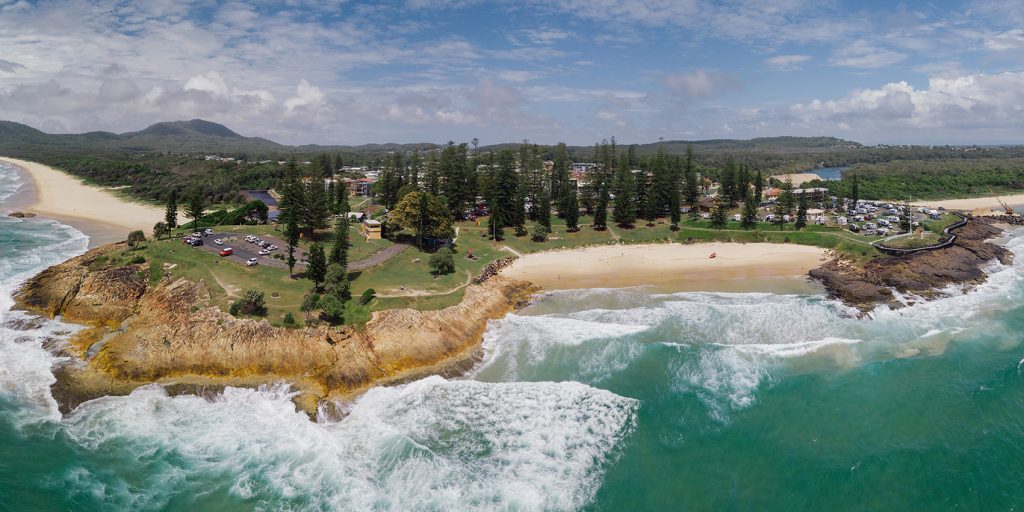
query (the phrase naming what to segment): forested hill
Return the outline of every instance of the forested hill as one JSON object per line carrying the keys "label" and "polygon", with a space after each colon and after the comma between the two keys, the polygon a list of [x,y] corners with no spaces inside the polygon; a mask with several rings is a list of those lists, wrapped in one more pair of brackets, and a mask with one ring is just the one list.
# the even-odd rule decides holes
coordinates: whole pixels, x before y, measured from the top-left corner
{"label": "forested hill", "polygon": [[[202,152],[253,157],[271,156],[289,154],[314,154],[322,152],[347,152],[369,154],[383,154],[398,151],[408,152],[436,148],[436,143],[393,143],[350,146],[333,145],[329,146],[313,145],[289,146],[259,137],[246,137],[221,124],[199,119],[186,121],[164,122],[154,124],[142,130],[118,134],[107,132],[92,132],[80,134],[48,134],[26,125],[8,121],[0,121],[0,153],[28,156],[40,149],[68,153],[121,152],[133,153],[158,152],[190,153]],[[725,139],[688,141],[676,140],[635,145],[636,154],[654,154],[660,145],[670,154],[682,154],[689,145],[700,153],[748,152],[767,151],[786,153],[818,152],[862,147],[858,143],[832,137],[769,137],[746,140]],[[592,153],[593,148],[589,146],[573,146],[568,149],[573,156],[583,158]],[[519,143],[482,146],[478,151],[485,152],[518,147]]]}
{"label": "forested hill", "polygon": [[8,154],[29,154],[41,149],[65,153],[140,152],[198,152],[275,154],[290,151],[289,147],[259,137],[245,137],[220,124],[195,119],[188,121],[164,122],[155,124],[141,131],[118,134],[106,132],[92,132],[81,134],[48,134],[25,125],[7,121],[0,121],[0,150]]}

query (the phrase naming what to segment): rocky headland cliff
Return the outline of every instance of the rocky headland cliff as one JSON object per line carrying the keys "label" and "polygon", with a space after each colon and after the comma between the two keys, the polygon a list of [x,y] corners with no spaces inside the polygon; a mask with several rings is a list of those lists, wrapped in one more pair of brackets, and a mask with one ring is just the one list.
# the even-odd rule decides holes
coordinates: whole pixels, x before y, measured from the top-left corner
{"label": "rocky headland cliff", "polygon": [[926,299],[932,298],[949,285],[975,285],[984,282],[987,277],[983,267],[994,260],[1008,265],[1012,260],[1013,254],[1005,248],[986,241],[1001,234],[1002,230],[983,221],[972,220],[956,231],[957,238],[953,245],[946,248],[919,252],[904,256],[888,256],[875,259],[863,264],[852,264],[839,259],[835,259],[810,272],[810,276],[823,284],[832,296],[840,299],[845,303],[866,312],[881,304],[895,308],[902,307],[892,290],[905,294],[909,293]]}
{"label": "rocky headland cliff", "polygon": [[102,254],[123,248],[120,243],[96,249],[48,269],[28,281],[15,296],[16,307],[88,327],[74,335],[65,350],[75,361],[56,369],[57,382],[52,390],[64,412],[87,400],[104,395],[123,394],[148,383],[162,383],[174,390],[194,392],[226,386],[288,382],[301,392],[295,402],[305,411],[314,413],[320,400],[347,397],[375,384],[392,382],[434,372],[473,357],[488,321],[500,317],[530,299],[531,285],[498,276],[468,287],[460,304],[436,311],[398,309],[377,312],[364,328],[328,327],[293,329],[273,327],[263,320],[237,318],[210,304],[205,284],[168,278],[150,286],[142,266],[135,264],[91,271],[90,264]]}

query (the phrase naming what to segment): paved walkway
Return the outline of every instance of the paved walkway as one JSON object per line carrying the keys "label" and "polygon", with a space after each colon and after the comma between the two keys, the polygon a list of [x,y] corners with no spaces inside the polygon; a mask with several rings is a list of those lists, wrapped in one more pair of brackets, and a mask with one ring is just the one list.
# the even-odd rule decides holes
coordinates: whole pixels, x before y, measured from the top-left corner
{"label": "paved walkway", "polygon": [[388,261],[410,247],[410,244],[397,243],[376,252],[364,259],[352,262],[348,266],[348,271],[358,271],[380,265]]}

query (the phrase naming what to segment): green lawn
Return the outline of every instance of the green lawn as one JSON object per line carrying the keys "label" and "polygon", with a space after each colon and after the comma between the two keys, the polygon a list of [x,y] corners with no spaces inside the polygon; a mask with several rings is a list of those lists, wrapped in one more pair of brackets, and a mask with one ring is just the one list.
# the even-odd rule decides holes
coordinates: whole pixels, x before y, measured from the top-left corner
{"label": "green lawn", "polygon": [[939,232],[924,231],[921,236],[912,235],[885,241],[883,244],[887,247],[903,249],[914,249],[932,246],[940,243],[945,236]]}
{"label": "green lawn", "polygon": [[257,289],[264,292],[268,310],[268,319],[272,324],[280,325],[284,314],[291,311],[301,323],[302,314],[299,310],[303,296],[310,288],[310,281],[289,278],[286,270],[264,266],[248,267],[223,259],[211,253],[184,245],[178,240],[150,241],[143,250],[136,251],[145,257],[150,267],[151,277],[159,278],[164,273],[164,262],[174,267],[166,271],[173,276],[206,283],[211,295],[211,302],[226,311],[231,302],[247,289]]}
{"label": "green lawn", "polygon": [[960,216],[948,213],[943,213],[940,219],[923,221],[922,225],[926,230],[941,234],[943,230],[961,220]]}

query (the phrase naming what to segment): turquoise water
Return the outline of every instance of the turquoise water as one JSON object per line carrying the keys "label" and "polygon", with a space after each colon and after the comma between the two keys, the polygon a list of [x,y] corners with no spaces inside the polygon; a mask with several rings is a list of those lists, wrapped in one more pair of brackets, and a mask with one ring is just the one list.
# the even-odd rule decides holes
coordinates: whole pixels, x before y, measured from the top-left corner
{"label": "turquoise water", "polygon": [[[1024,322],[1022,266],[992,266],[989,281],[968,294],[949,289],[949,297],[900,309],[875,311],[871,320],[858,320],[843,306],[814,295],[690,293],[656,294],[640,289],[559,292],[542,295],[528,308],[491,324],[485,335],[483,361],[463,380],[428,378],[399,387],[374,389],[346,407],[345,420],[312,422],[293,408],[287,386],[228,390],[217,398],[169,397],[158,387],[143,388],[128,396],[94,400],[62,419],[49,393],[52,365],[63,363],[42,348],[63,340],[74,327],[51,321],[28,331],[18,326],[27,316],[9,310],[11,288],[36,270],[86,248],[84,235],[45,219],[0,220],[0,510],[787,510],[1019,510],[1024,504]],[[0,201],[17,186],[0,172]],[[1023,238],[1010,237],[1007,245],[1024,253]]]}
{"label": "turquoise water", "polygon": [[828,167],[824,168],[818,168],[806,171],[807,172],[817,175],[821,179],[827,181],[840,180],[842,177],[842,172],[851,168],[849,167]]}

